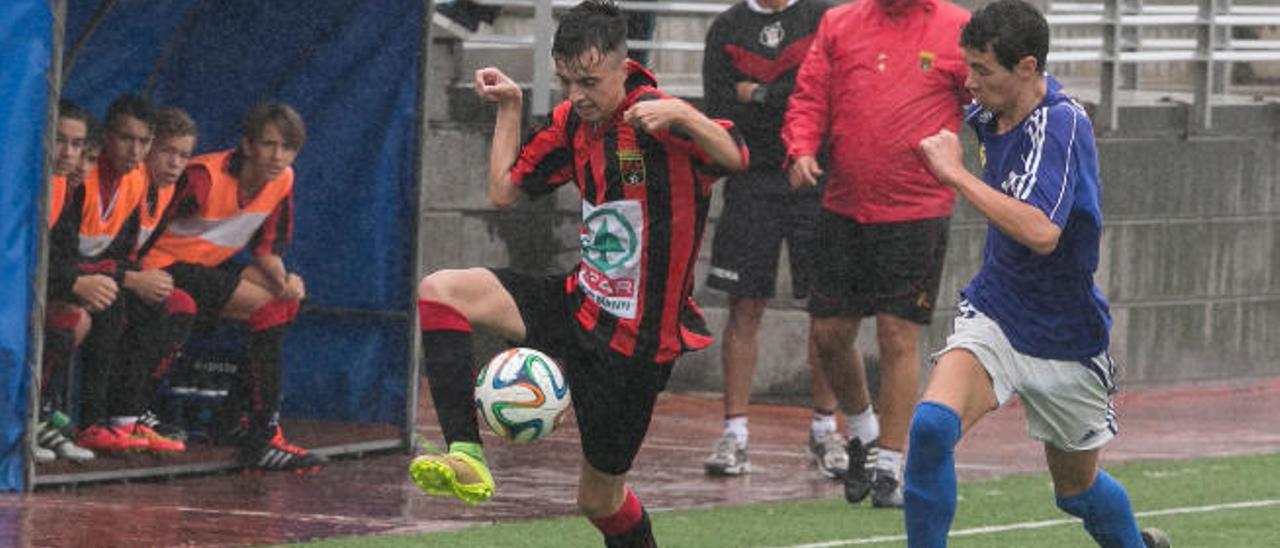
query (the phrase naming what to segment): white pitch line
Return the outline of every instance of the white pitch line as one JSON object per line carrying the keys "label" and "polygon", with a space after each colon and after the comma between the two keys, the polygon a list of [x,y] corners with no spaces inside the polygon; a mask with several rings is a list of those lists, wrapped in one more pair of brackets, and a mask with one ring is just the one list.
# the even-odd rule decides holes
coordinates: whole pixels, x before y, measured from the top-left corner
{"label": "white pitch line", "polygon": [[[1212,512],[1230,510],[1257,508],[1280,505],[1280,499],[1269,499],[1265,500],[1247,501],[1193,507],[1186,507],[1138,512],[1135,513],[1135,518]],[[997,526],[987,526],[953,531],[949,533],[949,537],[964,537],[998,533],[1016,530],[1037,529],[1070,524],[1078,524],[1081,520],[1072,518],[1017,523]],[[906,535],[885,535],[858,539],[847,539],[805,544],[790,545],[784,548],[829,548],[843,546],[863,545],[906,541]]]}

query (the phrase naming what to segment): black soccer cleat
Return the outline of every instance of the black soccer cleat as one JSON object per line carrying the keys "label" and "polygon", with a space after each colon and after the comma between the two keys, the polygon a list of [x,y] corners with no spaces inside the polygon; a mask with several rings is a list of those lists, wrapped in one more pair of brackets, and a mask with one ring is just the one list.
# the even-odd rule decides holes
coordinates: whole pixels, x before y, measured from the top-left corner
{"label": "black soccer cleat", "polygon": [[859,438],[851,438],[846,447],[848,455],[848,468],[843,481],[845,499],[851,504],[859,503],[868,496],[872,487],[872,478],[875,468],[878,455],[878,440],[873,440],[864,445]]}
{"label": "black soccer cleat", "polygon": [[149,428],[157,434],[161,436],[175,441],[184,442],[188,441],[188,433],[182,428],[175,425],[161,421],[159,417],[151,410],[147,410],[139,417],[138,422]]}
{"label": "black soccer cleat", "polygon": [[326,457],[312,453],[303,448],[292,445],[286,442],[280,428],[276,427],[274,436],[264,444],[248,442],[242,443],[238,458],[239,462],[244,468],[246,474],[268,471],[290,471],[301,474],[318,472],[329,461]]}

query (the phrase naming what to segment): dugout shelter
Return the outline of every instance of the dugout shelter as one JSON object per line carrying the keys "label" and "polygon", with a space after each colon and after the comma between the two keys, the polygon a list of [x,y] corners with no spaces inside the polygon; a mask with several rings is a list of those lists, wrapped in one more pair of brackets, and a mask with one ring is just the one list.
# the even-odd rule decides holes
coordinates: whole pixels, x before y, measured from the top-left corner
{"label": "dugout shelter", "polygon": [[229,449],[208,458],[157,461],[143,466],[89,466],[46,473],[27,462],[29,435],[35,424],[34,382],[39,376],[44,300],[47,184],[57,99],[70,99],[101,118],[111,100],[124,93],[140,93],[156,106],[178,106],[191,114],[201,128],[196,154],[230,148],[238,142],[241,115],[258,100],[282,101],[299,111],[307,124],[308,140],[295,163],[295,234],[285,264],[305,278],[309,295],[285,342],[283,418],[292,442],[329,455],[410,448],[417,401],[415,286],[420,263],[418,218],[425,114],[424,85],[431,1],[389,2],[384,1],[264,2],[256,0],[11,0],[0,3],[0,87],[6,99],[0,111],[4,147],[0,152],[0,251],[4,258],[0,286],[0,491],[24,490],[44,484],[210,471],[235,466]]}

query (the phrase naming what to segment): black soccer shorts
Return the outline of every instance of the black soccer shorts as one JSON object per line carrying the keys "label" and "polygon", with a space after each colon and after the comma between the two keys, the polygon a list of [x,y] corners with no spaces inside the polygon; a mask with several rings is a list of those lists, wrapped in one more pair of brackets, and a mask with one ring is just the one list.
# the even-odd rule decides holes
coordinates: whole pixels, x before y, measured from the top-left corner
{"label": "black soccer shorts", "polygon": [[809,311],[814,317],[863,316],[886,313],[920,324],[929,324],[935,307],[948,240],[949,217],[897,223],[863,224],[823,209],[819,225],[818,249],[815,284],[809,303]]}
{"label": "black soccer shorts", "polygon": [[174,263],[163,269],[172,276],[175,287],[187,292],[196,303],[197,309],[196,331],[206,331],[216,326],[226,305],[230,300],[241,280],[240,276],[246,265],[229,260],[213,267],[189,263]]}
{"label": "black soccer shorts", "polygon": [[526,340],[516,343],[547,353],[560,364],[568,383],[584,456],[592,467],[607,474],[621,475],[629,470],[647,432],[657,395],[665,388],[672,369],[672,363],[662,364],[632,359],[618,354],[599,342],[577,324],[566,292],[564,275],[535,276],[504,269],[492,269],[494,274],[516,303],[526,328]]}
{"label": "black soccer shorts", "polygon": [[777,274],[782,245],[785,240],[787,246],[793,297],[807,298],[812,283],[818,222],[821,209],[821,194],[815,189],[788,191],[786,174],[780,171],[755,171],[733,176],[725,184],[725,207],[717,223],[712,245],[711,263],[707,278],[707,286],[724,291],[735,297],[768,299],[775,296]]}

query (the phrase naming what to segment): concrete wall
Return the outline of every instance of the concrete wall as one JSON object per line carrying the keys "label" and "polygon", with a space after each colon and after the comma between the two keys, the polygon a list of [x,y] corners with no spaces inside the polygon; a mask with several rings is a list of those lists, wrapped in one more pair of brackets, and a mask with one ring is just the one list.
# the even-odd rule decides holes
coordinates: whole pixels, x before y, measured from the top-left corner
{"label": "concrete wall", "polygon": [[[1128,387],[1280,375],[1280,253],[1280,104],[1264,102],[1218,107],[1213,132],[1188,132],[1187,108],[1168,102],[1124,107],[1119,115],[1123,131],[1099,137],[1105,217],[1101,267],[1096,279],[1110,300],[1115,323],[1112,351],[1123,369],[1122,379]],[[431,130],[427,143],[423,248],[425,271],[472,266],[508,266],[531,272],[548,273],[568,270],[577,260],[578,195],[569,187],[543,200],[498,213],[487,204],[485,175],[492,108],[478,105],[465,89],[439,94],[460,78],[457,67],[441,63],[432,72]],[[784,267],[779,279],[780,295],[764,318],[756,393],[790,395],[808,393],[805,361],[806,316],[802,303],[788,297],[789,277]],[[949,331],[956,293],[978,268],[986,223],[963,202],[956,211],[937,315],[920,344],[923,353],[939,348]],[[719,345],[683,358],[671,382],[675,390],[718,390],[721,382]],[[701,287],[720,204],[718,195],[700,259],[696,295],[717,334],[725,322],[725,295]],[[864,324],[858,345],[870,364],[875,364],[874,329]],[[441,43],[432,52],[436,59],[449,58],[453,45]],[[499,341],[482,340],[479,356],[497,348]]]}

